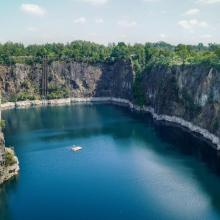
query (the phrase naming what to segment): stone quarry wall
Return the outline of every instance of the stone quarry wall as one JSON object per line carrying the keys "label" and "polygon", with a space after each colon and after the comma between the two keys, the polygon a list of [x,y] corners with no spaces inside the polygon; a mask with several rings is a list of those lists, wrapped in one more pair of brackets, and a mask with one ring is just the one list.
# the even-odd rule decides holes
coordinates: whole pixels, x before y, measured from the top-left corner
{"label": "stone quarry wall", "polygon": [[[144,109],[149,109],[156,119],[172,121],[191,130],[201,133],[213,140],[215,143],[219,142],[220,134],[220,74],[218,70],[202,65],[169,66],[155,65],[141,73],[141,79],[139,85],[144,103]],[[73,62],[54,62],[49,65],[49,74],[48,79],[49,85],[57,85],[70,90],[70,96],[74,98],[108,97],[125,99],[132,103],[136,103],[134,92],[134,84],[135,74],[130,61],[118,61],[113,63],[102,63],[92,64]],[[14,67],[0,66],[0,86],[2,89],[2,96],[5,101],[11,100],[14,96],[24,92],[37,94],[40,98],[40,91],[42,72],[42,66],[38,64],[30,66],[17,63]],[[42,104],[39,100],[34,103],[30,102],[22,103],[14,103],[6,104],[5,108],[19,106]],[[56,101],[51,101],[51,103],[56,103]]]}
{"label": "stone quarry wall", "polygon": [[155,112],[160,115],[176,116],[204,129],[206,129],[220,138],[220,72],[213,68],[206,67],[205,65],[191,65],[189,66],[176,66],[170,67],[160,66],[156,66],[149,70],[143,73],[142,87],[146,101],[146,105],[154,108]]}
{"label": "stone quarry wall", "polygon": [[4,136],[2,132],[0,132],[0,185],[13,177],[18,175],[19,171],[19,164],[18,159],[15,155],[14,150],[10,148],[5,148],[5,145]]}
{"label": "stone quarry wall", "polygon": [[[132,96],[132,91],[133,77],[132,66],[130,62],[123,61],[119,61],[111,64],[103,64],[103,63],[91,65],[92,64],[73,62],[54,62],[49,65],[48,83],[49,87],[53,85],[70,89],[70,97],[96,97],[111,96],[127,98]],[[24,92],[40,97],[40,93],[42,74],[42,66],[38,64],[31,66],[21,64],[17,64],[11,67],[0,66],[0,87],[2,90],[2,97],[3,101],[12,101],[14,97]]]}
{"label": "stone quarry wall", "polygon": [[4,147],[4,142],[2,140],[3,136],[4,135],[0,134],[0,176],[4,175],[3,174],[4,168],[4,154],[5,156]]}

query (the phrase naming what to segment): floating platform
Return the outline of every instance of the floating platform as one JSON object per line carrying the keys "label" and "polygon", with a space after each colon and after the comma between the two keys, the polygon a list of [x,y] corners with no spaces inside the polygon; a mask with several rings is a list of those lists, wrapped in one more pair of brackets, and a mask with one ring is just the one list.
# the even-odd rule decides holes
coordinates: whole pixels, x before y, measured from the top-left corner
{"label": "floating platform", "polygon": [[78,146],[73,146],[72,145],[71,150],[75,152],[82,150],[82,147]]}

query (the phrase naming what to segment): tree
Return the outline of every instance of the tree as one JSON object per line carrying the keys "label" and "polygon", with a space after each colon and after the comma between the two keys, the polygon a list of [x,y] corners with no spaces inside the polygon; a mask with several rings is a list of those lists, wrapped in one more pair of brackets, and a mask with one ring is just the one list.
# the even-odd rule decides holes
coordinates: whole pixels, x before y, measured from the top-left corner
{"label": "tree", "polygon": [[125,60],[130,58],[129,48],[128,47],[125,43],[121,42],[119,43],[115,46],[114,46],[112,50],[111,57],[112,58],[115,60],[123,59]]}
{"label": "tree", "polygon": [[175,51],[179,57],[180,57],[183,64],[185,64],[187,59],[190,55],[190,47],[187,45],[179,44],[175,49]]}
{"label": "tree", "polygon": [[214,52],[220,60],[220,47],[218,48],[216,48]]}

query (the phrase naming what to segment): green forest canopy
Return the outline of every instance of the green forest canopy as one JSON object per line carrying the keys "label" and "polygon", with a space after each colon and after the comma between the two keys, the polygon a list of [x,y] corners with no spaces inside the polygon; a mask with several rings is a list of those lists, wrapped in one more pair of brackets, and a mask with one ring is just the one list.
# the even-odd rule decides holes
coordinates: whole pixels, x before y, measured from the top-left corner
{"label": "green forest canopy", "polygon": [[220,66],[220,45],[216,44],[210,44],[206,46],[201,43],[197,45],[187,45],[181,44],[174,46],[165,42],[138,44],[131,45],[121,42],[117,44],[110,44],[106,46],[86,41],[75,41],[67,44],[57,43],[53,43],[41,45],[33,45],[25,46],[20,43],[16,43],[8,42],[4,44],[0,44],[0,64],[5,64],[7,65],[17,63],[26,63],[28,64],[42,62],[42,57],[47,56],[50,61],[59,60],[72,59],[77,61],[93,63],[102,62],[113,62],[117,60],[125,60],[132,59],[135,65],[137,71],[143,69],[148,65],[155,64],[172,65],[193,64],[204,63],[208,65]]}

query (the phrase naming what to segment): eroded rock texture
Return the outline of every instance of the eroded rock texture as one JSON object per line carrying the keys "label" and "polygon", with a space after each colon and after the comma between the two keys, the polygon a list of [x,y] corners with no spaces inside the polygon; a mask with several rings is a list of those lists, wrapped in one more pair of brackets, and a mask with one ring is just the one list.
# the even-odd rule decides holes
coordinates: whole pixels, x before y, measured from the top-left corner
{"label": "eroded rock texture", "polygon": [[[209,131],[220,138],[220,73],[215,68],[211,68],[204,65],[166,66],[156,65],[141,73],[140,87],[146,107],[153,107],[156,113],[166,115],[179,117]],[[49,69],[48,82],[50,87],[55,85],[62,89],[68,88],[71,97],[113,97],[127,99],[133,102],[135,97],[133,87],[135,75],[133,71],[131,62],[127,61],[118,61],[114,63],[102,63],[92,64],[73,62],[54,62],[49,65]],[[31,66],[21,64],[17,64],[12,67],[0,66],[0,85],[2,89],[2,94],[4,101],[13,100],[13,97],[25,92],[40,97],[41,82],[42,76],[42,66],[38,64]]]}

